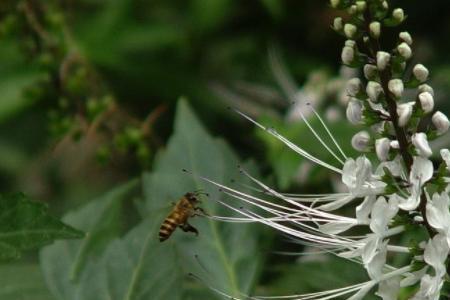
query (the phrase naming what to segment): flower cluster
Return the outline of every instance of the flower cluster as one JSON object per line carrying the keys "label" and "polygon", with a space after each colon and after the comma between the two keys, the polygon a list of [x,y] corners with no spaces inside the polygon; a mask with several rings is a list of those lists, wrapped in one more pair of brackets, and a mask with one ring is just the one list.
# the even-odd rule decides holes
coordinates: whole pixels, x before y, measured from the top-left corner
{"label": "flower cluster", "polygon": [[[371,289],[377,289],[376,294],[384,300],[395,300],[403,287],[416,286],[411,299],[439,299],[447,271],[446,261],[450,251],[450,204],[449,191],[450,151],[446,149],[439,151],[443,161],[436,170],[430,158],[434,154],[428,142],[447,132],[450,123],[446,116],[434,108],[434,89],[428,85],[429,71],[423,64],[411,64],[413,39],[408,32],[399,32],[396,44],[391,46],[389,51],[382,49],[383,28],[399,26],[407,18],[401,8],[390,9],[388,1],[378,0],[357,1],[353,0],[331,0],[331,7],[349,12],[346,20],[340,17],[334,19],[332,28],[346,38],[341,55],[343,64],[362,71],[363,76],[349,80],[347,85],[348,103],[346,114],[350,123],[367,128],[355,135],[351,142],[353,147],[362,154],[355,159],[347,157],[324,122],[312,107],[309,108],[329,135],[332,145],[327,145],[311,126],[309,126],[320,143],[335,157],[339,167],[321,160],[288,140],[274,129],[266,127],[239,111],[241,115],[282,142],[303,157],[342,176],[342,183],[348,188],[346,193],[311,195],[282,194],[254,178],[243,169],[242,173],[258,186],[262,196],[256,197],[205,178],[209,182],[217,186],[225,193],[253,207],[245,208],[227,203],[222,204],[241,214],[242,218],[215,216],[218,220],[234,222],[258,222],[268,225],[309,245],[361,264],[366,270],[370,280],[353,286],[310,294],[289,296],[289,299],[331,299],[347,296],[351,299],[363,299]],[[396,244],[394,236],[410,231],[421,232],[415,246]],[[407,265],[396,267],[389,264],[388,256],[397,253],[409,254],[411,259]],[[333,212],[344,206],[355,206],[354,217],[343,216]],[[353,227],[365,227],[365,234],[358,236],[344,234]],[[376,163],[368,159],[364,154],[372,152],[379,159]]]}

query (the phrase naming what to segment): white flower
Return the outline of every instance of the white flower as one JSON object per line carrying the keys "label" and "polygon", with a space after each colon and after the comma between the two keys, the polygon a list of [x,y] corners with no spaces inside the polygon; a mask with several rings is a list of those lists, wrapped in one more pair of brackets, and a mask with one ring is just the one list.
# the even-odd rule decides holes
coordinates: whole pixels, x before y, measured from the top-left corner
{"label": "white flower", "polygon": [[424,252],[424,261],[435,269],[436,275],[440,276],[444,276],[446,273],[446,268],[445,261],[448,255],[449,251],[449,246],[447,241],[447,237],[443,234],[438,233],[432,239],[428,241],[427,245]]}
{"label": "white flower", "polygon": [[430,113],[434,108],[434,101],[433,96],[431,93],[427,92],[421,92],[418,97],[422,108],[425,113]]}
{"label": "white flower", "polygon": [[436,127],[437,131],[438,134],[441,135],[447,132],[449,128],[450,124],[448,119],[445,114],[441,113],[443,112],[438,111],[433,115],[432,120],[433,125]]}
{"label": "white flower", "polygon": [[362,197],[370,195],[375,195],[379,194],[384,191],[385,184],[382,182],[374,179],[372,173],[372,166],[369,160],[364,156],[360,156],[355,160],[351,158],[347,159],[344,165],[342,175],[342,182],[348,187],[351,194],[357,197]]}
{"label": "white flower", "polygon": [[369,216],[371,212],[376,201],[376,196],[374,195],[370,195],[365,197],[363,202],[361,204],[356,207],[356,218],[358,222],[358,224],[367,224],[371,221],[370,220]]}
{"label": "white flower", "polygon": [[355,125],[360,124],[362,123],[363,109],[362,103],[358,100],[353,98],[349,101],[346,111],[346,114],[347,118],[351,123]]}
{"label": "white flower", "polygon": [[399,35],[400,40],[401,40],[409,45],[412,45],[413,41],[411,35],[407,32],[401,32]]}
{"label": "white flower", "polygon": [[439,300],[440,296],[440,292],[443,285],[443,281],[440,277],[436,276],[433,277],[427,274],[422,277],[419,291],[410,299],[413,300]]}
{"label": "white flower", "polygon": [[413,73],[416,79],[420,81],[420,82],[424,82],[427,81],[429,74],[429,72],[427,68],[422,64],[417,64],[413,69]]}
{"label": "white flower", "polygon": [[373,81],[369,81],[366,88],[367,95],[369,96],[370,100],[377,103],[380,96],[383,92],[383,89],[381,85],[377,82]]}
{"label": "white flower", "polygon": [[393,79],[389,81],[388,86],[389,91],[397,98],[399,98],[402,96],[404,89],[404,85],[402,80],[400,79]]}
{"label": "white flower", "polygon": [[370,141],[371,140],[370,137],[369,133],[366,131],[360,131],[354,135],[351,141],[352,147],[356,150],[362,152],[364,152],[368,150],[369,149]]}
{"label": "white flower", "polygon": [[347,38],[352,39],[356,35],[357,31],[357,27],[354,25],[350,23],[348,23],[344,25],[344,32]]}
{"label": "white flower", "polygon": [[410,59],[412,55],[412,51],[410,47],[407,43],[403,42],[397,48],[397,50],[402,57],[406,60]]}
{"label": "white flower", "polygon": [[395,193],[393,197],[398,199],[400,202],[399,207],[403,210],[409,211],[415,209],[419,206],[420,202],[420,198],[424,184],[432,178],[434,169],[431,161],[425,158],[421,157],[414,157],[409,180],[411,186],[410,189],[410,196],[406,199],[404,199],[395,195]]}
{"label": "white flower", "polygon": [[356,4],[358,12],[364,12],[366,10],[367,6],[367,5],[366,1],[356,1]]}
{"label": "white flower", "polygon": [[397,300],[400,289],[400,277],[396,277],[380,282],[376,295],[382,298],[382,300]]}
{"label": "white flower", "polygon": [[419,155],[423,157],[428,157],[432,155],[432,151],[429,145],[426,134],[422,132],[418,133],[415,133],[412,137],[412,142],[418,152]]}
{"label": "white flower", "polygon": [[391,56],[388,52],[380,51],[378,51],[376,55],[377,62],[377,66],[380,71],[384,71],[389,63]]}
{"label": "white flower", "polygon": [[380,35],[381,31],[381,26],[380,22],[374,21],[375,22],[371,22],[369,26],[371,36],[374,38],[378,39]]}
{"label": "white flower", "polygon": [[378,70],[376,66],[371,64],[365,64],[364,67],[363,72],[364,70],[364,75],[367,80],[374,80],[378,74]]}
{"label": "white flower", "polygon": [[362,87],[362,83],[360,79],[358,78],[351,78],[347,83],[346,88],[347,92],[350,96],[354,97],[360,92]]}
{"label": "white flower", "polygon": [[343,64],[348,65],[352,64],[353,60],[354,60],[355,52],[353,47],[345,46],[344,45],[342,52],[341,57]]}
{"label": "white flower", "polygon": [[384,197],[379,197],[372,208],[371,217],[370,227],[371,231],[378,235],[379,237],[383,237],[388,229],[389,222],[391,221],[394,216],[396,216],[399,210],[398,203],[397,199],[393,198],[394,199],[389,199],[389,204]]}
{"label": "white flower", "polygon": [[447,193],[443,193],[441,194],[435,193],[432,198],[432,201],[427,201],[426,212],[429,224],[440,233],[446,236],[447,242],[450,248],[450,213],[449,209],[450,201],[449,197]]}
{"label": "white flower", "polygon": [[388,156],[390,148],[390,140],[387,138],[380,138],[382,139],[377,139],[375,142],[375,148],[377,156],[380,161],[386,161],[388,158]]}
{"label": "white flower", "polygon": [[414,102],[407,102],[409,103],[399,104],[397,107],[398,121],[398,125],[401,127],[403,127],[407,125],[412,115]]}

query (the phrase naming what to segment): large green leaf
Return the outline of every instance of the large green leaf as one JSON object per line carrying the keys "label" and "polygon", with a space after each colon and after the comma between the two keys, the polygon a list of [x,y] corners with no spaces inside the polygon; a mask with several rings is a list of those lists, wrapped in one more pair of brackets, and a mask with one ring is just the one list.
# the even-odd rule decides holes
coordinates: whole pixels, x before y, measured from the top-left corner
{"label": "large green leaf", "polygon": [[92,270],[92,266],[103,254],[105,249],[114,238],[117,237],[120,231],[122,221],[120,217],[122,202],[124,200],[129,200],[129,194],[137,188],[139,180],[133,180],[114,189],[103,196],[90,202],[80,209],[67,215],[62,219],[67,223],[85,230],[87,233],[84,239],[79,241],[61,241],[43,249],[41,252],[41,265],[50,290],[59,299],[76,299],[78,293],[82,285],[78,284],[86,269]]}
{"label": "large green leaf", "polygon": [[9,264],[0,265],[0,299],[15,300],[26,300],[30,299],[35,300],[49,300],[54,299],[51,295],[46,286],[39,268],[37,264],[14,263]]}
{"label": "large green leaf", "polygon": [[83,237],[83,233],[63,223],[56,218],[48,214],[46,205],[42,203],[31,201],[22,194],[13,194],[4,196],[0,195],[0,260],[16,259],[20,257],[22,251],[45,245],[50,243],[57,239],[74,239]]}
{"label": "large green leaf", "polygon": [[[186,192],[202,189],[209,193],[209,198],[203,198],[202,206],[209,214],[226,215],[233,215],[230,211],[217,203],[218,200],[224,201],[224,194],[195,176],[183,173],[181,169],[186,169],[196,175],[202,175],[219,182],[230,185],[230,180],[235,179],[240,183],[249,184],[248,180],[241,175],[237,167],[239,161],[237,157],[223,141],[211,137],[201,125],[185,101],[180,101],[177,110],[174,133],[170,140],[167,148],[157,159],[152,173],[145,174],[143,181],[147,212],[152,216],[157,216],[160,223],[171,208],[171,202],[176,201]],[[190,221],[200,232],[199,237],[177,230],[169,240],[158,247],[164,249],[176,248],[181,267],[173,272],[191,272],[207,280],[207,283],[236,297],[240,292],[249,293],[252,289],[258,274],[258,270],[262,260],[264,246],[259,244],[261,237],[261,227],[250,225],[221,223],[204,218],[197,218]],[[199,289],[194,284],[191,288],[187,288],[185,295],[190,299],[212,299],[212,294],[205,294],[201,297],[195,291]]]}

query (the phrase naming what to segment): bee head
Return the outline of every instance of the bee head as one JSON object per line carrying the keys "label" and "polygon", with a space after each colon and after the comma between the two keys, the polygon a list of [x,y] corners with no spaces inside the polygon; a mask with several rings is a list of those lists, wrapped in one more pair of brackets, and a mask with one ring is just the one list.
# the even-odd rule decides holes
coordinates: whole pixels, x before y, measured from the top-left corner
{"label": "bee head", "polygon": [[190,202],[194,204],[198,202],[199,202],[199,200],[197,196],[199,194],[189,192],[185,194],[185,198]]}

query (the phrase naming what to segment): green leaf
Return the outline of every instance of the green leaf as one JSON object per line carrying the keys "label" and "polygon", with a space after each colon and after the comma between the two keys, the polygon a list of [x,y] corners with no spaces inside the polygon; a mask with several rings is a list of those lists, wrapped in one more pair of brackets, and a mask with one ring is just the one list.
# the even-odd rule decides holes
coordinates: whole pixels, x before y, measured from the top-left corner
{"label": "green leaf", "polygon": [[0,260],[16,259],[20,257],[22,251],[42,246],[50,243],[57,239],[74,239],[83,237],[83,233],[63,223],[56,218],[48,214],[46,205],[41,203],[28,200],[23,194],[16,194],[14,195],[0,196]]}
{"label": "green leaf", "polygon": [[37,300],[49,300],[54,299],[51,295],[46,286],[38,265],[34,264],[15,263],[11,264],[0,265],[0,286],[2,287],[0,290],[0,299],[15,300],[26,300],[30,299]]}
{"label": "green leaf", "polygon": [[76,211],[67,214],[63,219],[67,223],[85,230],[87,233],[84,239],[79,241],[61,241],[43,249],[40,256],[42,268],[47,282],[52,293],[59,299],[74,299],[77,289],[77,283],[85,269],[91,265],[102,256],[105,249],[113,239],[117,237],[120,232],[122,220],[120,216],[122,201],[128,198],[131,192],[137,188],[139,180],[133,180],[112,190],[101,197],[92,201]]}
{"label": "green leaf", "polygon": [[[158,156],[152,173],[145,174],[143,181],[147,212],[152,215],[159,214],[158,220],[162,222],[171,209],[171,202],[176,201],[187,192],[201,189],[209,193],[209,198],[203,197],[201,206],[210,214],[219,215],[234,215],[229,210],[216,202],[219,200],[228,202],[223,193],[207,184],[198,177],[183,173],[181,169],[186,169],[198,176],[205,176],[212,180],[225,184],[230,184],[231,178],[242,184],[250,184],[248,178],[239,173],[237,166],[239,162],[238,158],[222,140],[212,138],[198,121],[186,102],[182,99],[178,105],[175,124],[174,133],[169,142],[167,149]],[[261,230],[262,226],[220,223],[203,218],[194,218],[189,222],[199,230],[199,237],[176,230],[168,241],[159,246],[163,248],[176,247],[180,260],[181,266],[177,272],[191,272],[200,276],[213,286],[231,295],[237,296],[239,292],[250,293],[258,276],[258,272],[263,256],[264,243],[259,243],[263,236]],[[189,289],[185,292],[194,299],[195,288]],[[254,168],[249,165],[245,168],[255,175]],[[211,299],[214,294],[210,294],[207,298]],[[239,202],[238,207],[243,205]]]}

